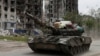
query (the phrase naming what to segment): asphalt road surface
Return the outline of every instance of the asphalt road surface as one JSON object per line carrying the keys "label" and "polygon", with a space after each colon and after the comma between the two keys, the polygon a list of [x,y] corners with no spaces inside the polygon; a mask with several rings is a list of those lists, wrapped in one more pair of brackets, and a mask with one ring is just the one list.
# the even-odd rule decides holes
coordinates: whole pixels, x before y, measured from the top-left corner
{"label": "asphalt road surface", "polygon": [[[28,47],[26,43],[19,42],[5,41],[0,41],[0,56],[64,56],[64,55],[56,53],[38,53],[32,52],[32,50]],[[78,56],[100,56],[100,40],[97,40],[93,41],[93,42],[89,51],[81,54],[75,55]]]}

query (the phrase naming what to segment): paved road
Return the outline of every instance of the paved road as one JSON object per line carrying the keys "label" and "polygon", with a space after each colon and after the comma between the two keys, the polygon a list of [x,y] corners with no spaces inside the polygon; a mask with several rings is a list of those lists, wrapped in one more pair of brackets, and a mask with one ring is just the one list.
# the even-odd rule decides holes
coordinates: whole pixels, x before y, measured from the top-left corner
{"label": "paved road", "polygon": [[83,54],[80,56],[100,56],[100,40],[97,40],[93,41],[93,42],[91,46],[90,51]]}
{"label": "paved road", "polygon": [[[6,43],[6,42],[3,42],[2,41],[0,42],[1,44],[0,44],[1,46],[0,46],[0,56],[63,56],[63,55],[59,54],[58,55],[57,54],[51,53],[51,54],[44,54],[44,53],[35,53],[31,51],[31,49],[30,48],[28,48],[28,46],[25,43],[24,44],[22,43],[19,44],[20,43],[14,42],[14,43],[10,42],[8,43],[8,42]],[[83,53],[83,54],[80,54],[75,56],[100,56],[100,41],[98,40],[93,41],[92,45],[89,52]],[[7,47],[2,47],[3,45]],[[6,44],[8,44],[7,46]],[[6,44],[5,44],[6,43]]]}

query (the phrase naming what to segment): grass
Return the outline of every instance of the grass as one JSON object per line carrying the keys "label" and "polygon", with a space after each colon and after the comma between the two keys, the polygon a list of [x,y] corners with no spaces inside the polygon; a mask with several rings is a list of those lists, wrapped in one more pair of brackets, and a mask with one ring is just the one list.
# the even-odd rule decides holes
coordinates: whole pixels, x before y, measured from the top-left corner
{"label": "grass", "polygon": [[27,41],[27,37],[23,36],[0,36],[0,40],[5,40],[18,41],[22,41],[26,42]]}

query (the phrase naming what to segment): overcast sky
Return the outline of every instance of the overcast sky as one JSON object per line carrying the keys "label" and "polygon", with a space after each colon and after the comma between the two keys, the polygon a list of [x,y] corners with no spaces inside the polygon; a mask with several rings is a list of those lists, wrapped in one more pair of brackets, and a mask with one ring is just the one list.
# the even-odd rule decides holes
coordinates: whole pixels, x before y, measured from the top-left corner
{"label": "overcast sky", "polygon": [[84,14],[88,14],[89,10],[93,8],[94,9],[100,8],[100,0],[79,0],[79,12],[80,12]]}
{"label": "overcast sky", "polygon": [[79,12],[83,14],[88,14],[90,9],[96,9],[100,8],[100,0],[79,0],[78,4],[79,2]]}

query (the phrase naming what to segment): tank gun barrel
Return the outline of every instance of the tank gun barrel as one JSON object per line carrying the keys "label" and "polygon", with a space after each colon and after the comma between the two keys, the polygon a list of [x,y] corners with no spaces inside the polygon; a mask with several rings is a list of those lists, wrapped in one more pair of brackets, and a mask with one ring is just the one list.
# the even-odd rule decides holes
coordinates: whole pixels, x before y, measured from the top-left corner
{"label": "tank gun barrel", "polygon": [[33,14],[30,14],[26,12],[25,15],[27,16],[32,20],[34,20],[34,22],[37,26],[38,25],[42,27],[47,25],[41,21],[40,18],[37,17],[32,15]]}

